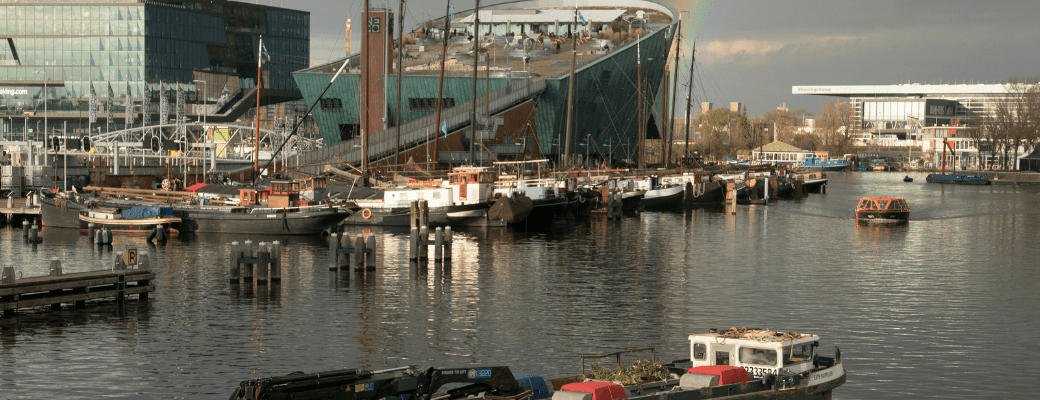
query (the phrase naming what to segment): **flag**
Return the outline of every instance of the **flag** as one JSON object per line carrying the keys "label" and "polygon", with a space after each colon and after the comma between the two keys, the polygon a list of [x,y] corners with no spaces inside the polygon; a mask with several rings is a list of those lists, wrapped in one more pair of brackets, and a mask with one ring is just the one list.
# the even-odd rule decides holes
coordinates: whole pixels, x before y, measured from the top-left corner
{"label": "flag", "polygon": [[107,117],[107,122],[109,127],[114,124],[114,118],[112,104],[112,100],[115,95],[110,82],[108,84],[108,96],[106,105]]}
{"label": "flag", "polygon": [[162,125],[167,124],[169,108],[168,101],[166,94],[162,89],[161,83],[160,85],[160,109],[159,124]]}
{"label": "flag", "polygon": [[447,131],[447,126],[446,121],[443,121],[441,127],[441,131],[442,133],[443,131],[444,137],[447,137],[448,132]]}
{"label": "flag", "polygon": [[184,121],[185,115],[185,101],[183,92],[178,84],[176,91],[176,122],[180,123]]}
{"label": "flag", "polygon": [[89,104],[89,123],[97,123],[98,99],[92,83],[91,81],[90,85]]}
{"label": "flag", "polygon": [[134,103],[129,82],[127,82],[126,88],[125,111],[125,123],[127,129],[131,128],[134,122]]}
{"label": "flag", "polygon": [[578,16],[582,24],[586,24],[587,23],[585,19],[582,14],[578,10]]}
{"label": "flag", "polygon": [[266,47],[261,40],[260,44],[261,44],[262,53],[266,61],[270,61],[271,59],[270,55]]}
{"label": "flag", "polygon": [[449,13],[450,15],[449,20],[454,20],[455,18],[455,10],[453,6],[454,5],[449,4],[449,8],[450,12]]}

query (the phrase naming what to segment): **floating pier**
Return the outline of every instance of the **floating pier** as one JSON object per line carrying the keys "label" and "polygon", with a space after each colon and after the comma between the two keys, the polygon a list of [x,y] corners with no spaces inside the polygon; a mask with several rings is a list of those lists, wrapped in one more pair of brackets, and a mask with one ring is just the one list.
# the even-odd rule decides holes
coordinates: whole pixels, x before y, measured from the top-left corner
{"label": "floating pier", "polygon": [[63,303],[72,303],[77,307],[84,307],[87,300],[114,298],[118,303],[126,300],[128,296],[136,294],[141,301],[148,300],[148,294],[156,289],[151,283],[155,275],[150,271],[148,252],[138,252],[134,248],[126,251],[116,253],[116,260],[111,270],[105,270],[65,274],[60,260],[52,258],[49,275],[24,278],[20,278],[13,267],[4,267],[0,276],[0,309],[5,317],[13,317],[17,310],[45,306],[50,306],[51,310],[60,310]]}

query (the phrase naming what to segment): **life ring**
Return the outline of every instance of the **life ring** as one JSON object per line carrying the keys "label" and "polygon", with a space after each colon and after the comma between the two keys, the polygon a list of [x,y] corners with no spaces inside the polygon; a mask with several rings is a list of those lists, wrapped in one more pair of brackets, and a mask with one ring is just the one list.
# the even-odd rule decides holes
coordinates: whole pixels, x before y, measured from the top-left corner
{"label": "life ring", "polygon": [[361,211],[361,215],[363,219],[367,219],[366,220],[371,218],[372,214],[371,210],[368,208],[366,208]]}
{"label": "life ring", "polygon": [[161,186],[163,190],[169,190],[170,188],[170,180],[168,179],[163,179]]}
{"label": "life ring", "polygon": [[578,202],[582,204],[586,203],[584,202],[586,201],[584,196],[579,196]]}

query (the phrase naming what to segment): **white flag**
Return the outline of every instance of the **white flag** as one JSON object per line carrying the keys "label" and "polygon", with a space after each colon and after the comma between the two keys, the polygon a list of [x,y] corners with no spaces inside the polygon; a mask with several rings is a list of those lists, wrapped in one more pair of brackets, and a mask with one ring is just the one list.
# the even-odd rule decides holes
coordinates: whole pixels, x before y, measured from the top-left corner
{"label": "white flag", "polygon": [[167,124],[169,107],[168,102],[165,91],[160,88],[160,109],[159,124],[162,125]]}
{"label": "white flag", "polygon": [[129,129],[134,123],[134,102],[132,97],[131,90],[129,82],[127,82],[126,98],[125,111],[125,120],[126,128]]}
{"label": "white flag", "polygon": [[90,86],[89,105],[89,122],[92,124],[97,122],[98,101],[96,93],[91,82]]}

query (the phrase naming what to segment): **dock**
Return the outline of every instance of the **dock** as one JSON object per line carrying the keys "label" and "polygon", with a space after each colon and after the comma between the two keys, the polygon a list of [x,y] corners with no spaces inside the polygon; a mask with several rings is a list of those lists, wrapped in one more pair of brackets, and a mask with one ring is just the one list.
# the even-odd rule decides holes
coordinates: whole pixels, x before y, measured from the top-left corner
{"label": "dock", "polygon": [[10,223],[18,219],[24,220],[29,219],[35,220],[40,218],[41,212],[38,206],[34,207],[28,205],[28,198],[19,198],[10,197],[0,200],[0,213],[3,217],[3,222]]}
{"label": "dock", "polygon": [[[147,268],[147,263],[138,269],[130,270],[118,262],[114,269],[64,274],[60,262],[56,259],[51,261],[50,275],[21,278],[17,277],[13,267],[4,267],[0,279],[0,308],[5,319],[14,316],[17,310],[39,307],[50,306],[51,310],[60,310],[63,303],[70,303],[82,308],[88,300],[111,298],[118,302],[122,302],[132,295],[137,295],[138,300],[145,301],[155,288],[151,281],[155,278],[154,273]],[[139,254],[146,259],[147,253]]]}

